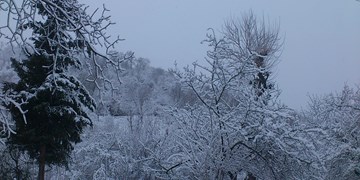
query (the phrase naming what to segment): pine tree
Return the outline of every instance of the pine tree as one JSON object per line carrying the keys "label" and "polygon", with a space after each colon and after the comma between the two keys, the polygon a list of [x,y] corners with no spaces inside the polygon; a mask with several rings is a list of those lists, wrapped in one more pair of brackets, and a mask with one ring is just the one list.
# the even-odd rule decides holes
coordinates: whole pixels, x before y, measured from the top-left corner
{"label": "pine tree", "polygon": [[[84,127],[92,124],[88,114],[95,109],[95,103],[83,85],[74,77],[67,74],[67,69],[71,66],[79,67],[80,62],[75,58],[70,58],[69,53],[71,46],[76,52],[76,48],[81,48],[78,41],[70,38],[64,32],[68,25],[67,22],[59,23],[54,15],[49,14],[49,11],[45,11],[46,5],[40,2],[37,5],[38,13],[46,19],[45,21],[33,22],[26,24],[25,28],[32,28],[34,34],[32,38],[36,52],[26,52],[28,58],[21,61],[12,59],[13,66],[20,79],[18,83],[10,85],[4,88],[6,92],[17,96],[15,101],[21,104],[21,108],[24,112],[12,104],[8,105],[11,113],[16,125],[16,134],[11,136],[8,142],[10,145],[28,153],[31,158],[36,159],[39,165],[39,179],[44,179],[45,169],[45,165],[58,165],[67,167],[71,152],[73,149],[73,144],[81,141],[80,135]],[[51,2],[63,10],[72,11],[76,11],[77,6],[71,6],[65,1],[55,0]],[[54,11],[58,17],[63,15],[58,11]]]}

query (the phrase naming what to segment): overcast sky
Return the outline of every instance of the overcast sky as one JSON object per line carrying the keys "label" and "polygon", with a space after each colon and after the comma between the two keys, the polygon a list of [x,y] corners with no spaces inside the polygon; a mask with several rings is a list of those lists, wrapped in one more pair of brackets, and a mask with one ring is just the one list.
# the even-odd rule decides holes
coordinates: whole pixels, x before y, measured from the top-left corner
{"label": "overcast sky", "polygon": [[305,106],[307,101],[307,95],[328,93],[341,90],[345,82],[349,85],[360,84],[360,3],[355,0],[303,0],[299,1],[291,0],[101,0],[88,0],[83,2],[93,7],[100,6],[104,3],[109,10],[115,24],[108,32],[126,39],[126,41],[119,43],[117,50],[122,51],[131,50],[135,52],[136,56],[148,58],[152,66],[166,68],[173,67],[175,60],[181,67],[196,61],[202,61],[207,49],[206,45],[200,43],[205,37],[207,28],[211,27],[220,30],[225,19],[238,16],[251,10],[258,15],[280,23],[281,36],[285,39],[281,60],[276,69],[276,80],[282,92],[281,98],[283,102],[291,107],[298,109]]}
{"label": "overcast sky", "polygon": [[110,14],[116,25],[110,28],[108,33],[127,39],[116,47],[118,51],[134,51],[136,56],[148,58],[153,66],[167,69],[173,67],[175,60],[181,67],[196,61],[202,62],[206,53],[207,46],[199,43],[205,38],[207,28],[211,27],[220,30],[225,19],[231,17],[236,17],[251,10],[260,17],[264,17],[280,24],[280,33],[284,40],[284,44],[281,61],[276,68],[275,78],[282,92],[281,99],[285,104],[298,109],[307,105],[307,95],[328,93],[341,90],[345,82],[349,85],[360,84],[360,2],[354,0],[228,0],[82,0],[80,1],[93,7],[101,7],[103,2],[107,8],[111,10]]}

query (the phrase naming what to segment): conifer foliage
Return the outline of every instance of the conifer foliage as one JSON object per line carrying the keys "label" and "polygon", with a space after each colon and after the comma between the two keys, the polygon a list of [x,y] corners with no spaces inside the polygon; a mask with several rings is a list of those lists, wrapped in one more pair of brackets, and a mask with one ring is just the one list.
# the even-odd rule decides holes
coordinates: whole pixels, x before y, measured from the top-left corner
{"label": "conifer foliage", "polygon": [[[33,32],[34,51],[26,51],[27,58],[23,60],[12,59],[13,66],[20,79],[18,83],[14,84],[9,84],[4,88],[5,94],[11,94],[16,102],[8,105],[16,126],[16,133],[10,137],[8,143],[13,146],[28,153],[31,158],[36,159],[39,165],[39,179],[44,179],[45,169],[45,165],[54,165],[67,166],[74,143],[80,142],[80,136],[85,126],[92,125],[88,112],[95,110],[95,103],[82,83],[74,77],[67,74],[67,69],[72,66],[79,67],[80,61],[70,54],[80,50],[85,43],[71,37],[65,33],[67,28],[69,28],[69,22],[63,21],[59,21],[59,17],[66,19],[64,11],[69,12],[77,11],[76,1],[60,1],[54,0],[47,3],[38,0],[36,5],[39,15],[43,17],[44,21],[29,22],[23,25],[24,28],[31,28]],[[15,106],[15,104],[21,104],[20,108]],[[48,11],[52,7],[55,11]],[[89,51],[89,57],[92,51]]]}

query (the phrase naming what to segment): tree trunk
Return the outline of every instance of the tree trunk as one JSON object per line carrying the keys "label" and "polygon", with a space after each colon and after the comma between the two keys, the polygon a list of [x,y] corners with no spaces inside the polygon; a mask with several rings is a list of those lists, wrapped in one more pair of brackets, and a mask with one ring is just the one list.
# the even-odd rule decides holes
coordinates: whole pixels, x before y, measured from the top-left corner
{"label": "tree trunk", "polygon": [[38,179],[39,180],[45,180],[45,159],[46,147],[45,145],[41,145],[40,149],[39,164]]}
{"label": "tree trunk", "polygon": [[237,175],[236,171],[233,175],[233,173],[229,171],[228,174],[230,178],[230,180],[237,180]]}
{"label": "tree trunk", "polygon": [[245,180],[256,180],[256,178],[252,173],[248,173],[246,177],[245,176]]}

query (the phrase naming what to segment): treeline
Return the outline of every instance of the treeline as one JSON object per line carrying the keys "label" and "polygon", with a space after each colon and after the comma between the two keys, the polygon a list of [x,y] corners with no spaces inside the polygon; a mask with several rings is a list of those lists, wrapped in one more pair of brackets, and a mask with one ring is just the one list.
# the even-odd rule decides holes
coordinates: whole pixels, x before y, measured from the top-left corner
{"label": "treeline", "polygon": [[[0,62],[3,95],[7,93],[17,97],[18,103],[3,104],[2,115],[11,112],[14,123],[3,122],[1,132],[6,145],[2,147],[0,173],[4,179],[31,179],[36,176],[36,165],[41,167],[39,147],[16,141],[19,134],[24,133],[32,134],[37,128],[28,129],[24,128],[46,119],[46,123],[59,126],[49,126],[64,136],[41,134],[52,156],[63,150],[68,157],[46,160],[48,178],[81,179],[287,179],[359,179],[360,175],[359,131],[360,125],[360,88],[351,88],[346,86],[342,92],[310,98],[308,109],[300,111],[294,110],[281,103],[278,99],[280,92],[272,75],[274,67],[277,63],[282,45],[278,27],[267,24],[256,18],[254,14],[250,13],[240,19],[229,19],[220,33],[210,29],[204,42],[209,46],[204,62],[197,62],[182,69],[176,68],[169,70],[151,67],[148,59],[136,58],[133,52],[120,53],[112,51],[111,58],[106,59],[96,56],[90,61],[78,53],[76,57],[58,64],[45,55],[34,58],[34,54],[13,61],[17,78],[6,56]],[[46,104],[39,109],[46,109],[50,117],[35,119],[39,104]],[[59,97],[51,101],[38,95],[45,90],[45,96],[60,93]],[[79,131],[75,140],[68,141],[69,130]],[[42,82],[33,77],[30,72],[39,73],[38,69],[46,71],[40,75]],[[68,128],[60,122],[65,119],[76,125]],[[9,134],[4,129],[16,129],[18,134]],[[31,114],[28,125],[21,116]],[[84,108],[83,100],[91,102],[88,109]],[[15,105],[19,105],[29,111],[22,111]],[[4,48],[1,54],[6,54],[10,49]],[[92,119],[87,124],[81,121],[85,119]],[[46,108],[48,104],[57,110]],[[63,106],[59,101],[72,106]],[[62,149],[65,141],[67,150]],[[92,112],[92,105],[98,108]],[[67,64],[75,64],[80,67],[71,66]],[[94,125],[85,129],[85,125]],[[55,64],[54,69],[48,68]],[[38,138],[32,138],[36,143]],[[35,148],[34,152],[28,148]],[[38,64],[36,58],[40,59]]]}
{"label": "treeline", "polygon": [[[68,169],[52,167],[47,176],[75,179],[84,179],[151,178],[194,178],[199,175],[209,175],[220,161],[215,159],[221,151],[221,132],[210,133],[219,129],[210,126],[217,126],[214,115],[208,114],[212,109],[203,105],[196,94],[174,70],[170,71],[152,67],[148,59],[134,58],[122,64],[123,71],[119,75],[120,80],[101,91],[89,79],[89,73],[85,71],[73,71],[86,86],[98,104],[97,115],[93,115],[95,122],[94,127],[86,130],[81,143],[75,147]],[[218,166],[233,169],[233,176],[245,177],[250,175],[262,179],[292,178],[309,179],[357,179],[360,173],[359,160],[359,147],[360,89],[346,86],[343,91],[338,93],[312,97],[307,108],[302,111],[295,111],[279,104],[271,113],[267,112],[273,108],[262,109],[261,105],[252,109],[242,109],[243,112],[236,112],[240,106],[251,106],[255,101],[247,99],[237,103],[237,97],[228,94],[221,100],[229,102],[223,108],[231,114],[219,119],[220,123],[227,120],[224,126],[235,140],[228,149],[230,158],[226,159],[226,163]],[[0,175],[7,180],[16,177],[32,179],[36,173],[36,163],[22,152],[2,146]],[[1,78],[14,82],[18,80],[4,60]],[[208,86],[202,96],[206,102],[211,100]],[[116,78],[117,74],[109,70],[106,77]],[[3,47],[2,52],[10,50]],[[228,120],[234,117],[234,123]]]}

